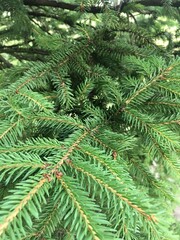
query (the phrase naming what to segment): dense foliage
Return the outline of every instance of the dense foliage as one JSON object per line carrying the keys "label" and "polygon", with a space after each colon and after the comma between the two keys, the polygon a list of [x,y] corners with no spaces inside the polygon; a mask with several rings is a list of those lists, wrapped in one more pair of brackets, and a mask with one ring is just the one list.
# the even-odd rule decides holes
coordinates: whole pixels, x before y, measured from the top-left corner
{"label": "dense foliage", "polygon": [[1,0],[0,55],[1,66],[0,81],[0,233],[0,240],[41,240],[45,239],[82,240],[109,240],[113,239],[134,240],[165,240],[178,239],[177,232],[173,231],[172,204],[180,173],[179,153],[180,119],[179,113],[180,107],[180,72],[179,45],[178,41],[179,35],[178,25],[180,18],[178,1],[124,1],[119,7],[109,3],[103,4],[99,1],[68,1],[64,2],[49,0]]}

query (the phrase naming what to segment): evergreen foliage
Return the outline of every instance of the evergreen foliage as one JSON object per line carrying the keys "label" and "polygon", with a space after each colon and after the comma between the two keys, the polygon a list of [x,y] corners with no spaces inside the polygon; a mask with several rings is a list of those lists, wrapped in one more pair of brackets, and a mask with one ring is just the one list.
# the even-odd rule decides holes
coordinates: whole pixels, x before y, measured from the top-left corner
{"label": "evergreen foliage", "polygon": [[[180,135],[180,82],[180,59],[178,55],[178,32],[167,32],[162,25],[178,24],[180,20],[178,1],[155,1],[160,5],[148,5],[149,1],[124,1],[120,9],[107,4],[103,7],[100,1],[66,1],[65,5],[58,1],[43,1],[1,0],[1,42],[0,46],[1,58],[0,91],[0,240],[38,240],[42,239],[85,240],[176,240],[179,236],[170,227],[173,222],[171,205],[173,200],[173,194],[177,187],[176,183],[180,173],[179,151]],[[150,169],[154,163],[155,173]]]}

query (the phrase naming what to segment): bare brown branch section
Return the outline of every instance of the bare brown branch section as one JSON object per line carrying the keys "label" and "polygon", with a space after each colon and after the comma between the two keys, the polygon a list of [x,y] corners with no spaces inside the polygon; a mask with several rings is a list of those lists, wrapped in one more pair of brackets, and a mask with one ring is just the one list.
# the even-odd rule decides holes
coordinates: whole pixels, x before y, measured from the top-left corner
{"label": "bare brown branch section", "polygon": [[[23,0],[23,1],[25,5],[34,6],[46,6],[58,8],[74,11],[85,11],[91,13],[100,13],[103,11],[104,7],[93,6],[89,6],[87,7],[82,5],[76,4],[67,3],[63,2],[58,2],[54,0]],[[140,0],[136,2],[145,6],[163,6],[163,1],[161,0]],[[176,1],[172,3],[172,7],[180,7],[180,1]],[[121,10],[127,4],[129,3],[123,3]],[[116,9],[119,10],[119,8]]]}
{"label": "bare brown branch section", "polygon": [[[145,6],[163,6],[164,5],[162,0],[141,0],[137,1],[137,3],[141,4]],[[173,7],[178,7],[176,8],[180,7],[180,1],[175,1],[170,5]]]}
{"label": "bare brown branch section", "polygon": [[74,11],[82,11],[86,10],[86,12],[94,13],[98,13],[102,12],[103,8],[101,7],[92,6],[87,8],[85,8],[85,6],[77,4],[73,4],[62,2],[58,2],[54,0],[25,0],[23,1],[25,5],[34,6],[46,6],[58,8]]}

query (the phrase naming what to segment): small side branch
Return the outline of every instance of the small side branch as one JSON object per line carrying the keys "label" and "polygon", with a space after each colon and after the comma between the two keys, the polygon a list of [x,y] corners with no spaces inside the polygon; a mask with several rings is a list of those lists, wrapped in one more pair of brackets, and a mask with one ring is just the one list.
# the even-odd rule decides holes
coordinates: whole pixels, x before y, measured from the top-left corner
{"label": "small side branch", "polygon": [[29,15],[33,17],[38,17],[36,18],[40,17],[51,18],[58,20],[62,20],[62,17],[58,15],[51,14],[40,12],[29,11],[28,14]]}
{"label": "small side branch", "polygon": [[[50,53],[49,51],[41,49],[35,48],[31,48],[8,46],[0,46],[0,53],[5,53],[9,54],[17,59],[21,61],[21,60],[36,61],[38,60],[43,61],[46,55],[47,57]],[[8,68],[12,67],[13,65],[0,55],[0,62],[2,62],[5,67]]]}
{"label": "small side branch", "polygon": [[17,53],[25,53],[36,54],[45,55],[49,55],[49,52],[46,50],[35,48],[26,48],[22,47],[6,46],[0,46],[0,52],[3,53],[10,53],[8,54]]}
{"label": "small side branch", "polygon": [[12,64],[8,61],[1,55],[0,56],[0,65],[3,64],[6,68],[10,68],[13,67],[13,64]]}

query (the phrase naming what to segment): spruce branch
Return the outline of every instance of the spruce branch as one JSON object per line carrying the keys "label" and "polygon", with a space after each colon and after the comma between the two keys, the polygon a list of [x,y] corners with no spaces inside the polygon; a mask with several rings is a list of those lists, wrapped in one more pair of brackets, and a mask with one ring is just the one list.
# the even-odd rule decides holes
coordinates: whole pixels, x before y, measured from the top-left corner
{"label": "spruce branch", "polygon": [[[59,213],[61,198],[59,198],[63,195],[59,194],[57,197],[57,193],[50,196],[48,198],[47,203],[44,207],[44,208],[40,214],[39,218],[37,219],[36,219],[33,230],[33,232],[26,236],[29,237],[35,237],[40,238],[44,236],[49,236],[49,238],[55,229],[56,229],[57,225],[62,222],[63,214],[59,214]],[[62,187],[59,186],[59,187],[57,190],[58,193],[62,193]],[[25,240],[23,237],[21,240]]]}
{"label": "spruce branch", "polygon": [[34,138],[30,139],[32,140],[28,140],[24,142],[18,141],[18,144],[15,145],[11,144],[12,145],[6,148],[2,146],[0,148],[0,153],[9,153],[7,154],[13,153],[24,152],[22,153],[28,152],[32,154],[39,154],[39,155],[51,152],[57,151],[63,147],[61,146],[63,146],[61,142],[55,139],[41,138],[32,139]]}
{"label": "spruce branch", "polygon": [[[16,231],[20,233],[21,231],[21,221],[22,217],[24,218],[28,225],[31,225],[31,221],[29,215],[25,210],[25,207],[29,202],[31,206],[32,207],[31,203],[32,199],[41,189],[48,181],[47,179],[43,177],[40,178],[35,180],[36,181],[32,180],[25,181],[28,183],[23,186],[22,187],[26,189],[26,191],[22,192],[21,188],[22,184],[17,187],[19,193],[19,195],[21,190],[21,196],[23,196],[19,199],[12,197],[14,195],[9,196],[9,200],[11,203],[12,210],[10,213],[7,210],[6,204],[0,206],[7,212],[7,214],[0,225],[0,236],[3,237],[3,236],[7,230],[11,231],[10,236],[12,233],[15,238]],[[18,215],[20,219],[18,223],[19,227],[15,229],[13,228],[16,226],[16,219]],[[39,200],[37,198],[34,201],[35,206]],[[41,195],[40,199],[45,193],[46,192],[41,192],[40,197]],[[9,228],[10,224],[12,228]],[[37,208],[34,209],[37,211]],[[37,214],[36,212],[36,216],[37,218]],[[12,230],[14,229],[14,233]],[[19,197],[18,194],[17,197]],[[33,188],[32,186],[33,183]]]}
{"label": "spruce branch", "polygon": [[[173,42],[162,49],[156,45],[157,39],[167,39],[166,30],[162,31],[162,19],[168,10],[168,24],[178,19],[177,1],[125,1],[119,13],[117,7],[94,5],[97,1],[83,3],[76,1],[63,2],[52,0],[32,0],[28,1],[8,0],[2,2],[2,34],[4,46],[0,45],[0,52],[11,55],[10,59],[16,57],[21,60],[30,58],[28,62],[20,61],[11,68],[7,68],[0,73],[0,185],[2,189],[0,193],[0,239],[10,240],[71,238],[81,240],[147,239],[147,240],[176,239],[170,229],[171,221],[166,211],[169,210],[176,184],[171,184],[170,179],[176,182],[180,170],[179,157],[179,77],[180,71],[179,58],[173,55],[174,47]],[[151,172],[152,163],[156,163],[155,174]],[[93,12],[101,14],[87,14]],[[137,23],[133,22],[133,15]],[[119,14],[123,11],[127,14]]]}
{"label": "spruce branch", "polygon": [[0,140],[1,144],[4,144],[10,142],[16,142],[19,137],[21,137],[24,129],[24,126],[23,119],[19,119],[19,120],[12,122],[4,120],[5,121],[1,121],[0,136]]}
{"label": "spruce branch", "polygon": [[[153,124],[153,120],[147,117],[141,113],[137,111],[129,109],[125,109],[124,112],[124,117],[126,118],[128,122],[132,124],[132,127],[143,132],[147,134],[141,137],[143,137],[145,141],[145,145],[147,145],[149,149],[149,154],[153,156],[154,157],[158,154],[164,159],[164,163],[166,164],[178,174],[178,177],[180,174],[180,168],[179,163],[175,160],[168,157],[165,150],[162,149],[171,149],[171,151],[175,151],[174,150],[179,144],[179,137],[175,134],[172,133],[170,129],[166,129],[162,126],[156,127],[156,124]],[[169,136],[169,132],[170,134],[170,139]]]}
{"label": "spruce branch", "polygon": [[88,132],[89,131],[84,131],[84,132],[80,134],[80,137],[78,132],[78,136],[77,134],[78,137],[68,149],[66,153],[54,167],[52,170],[52,174],[53,173],[57,174],[56,173],[61,166],[68,161],[69,157],[72,153],[78,146],[83,139],[87,136]]}
{"label": "spruce branch", "polygon": [[[97,235],[96,229],[91,224],[91,220],[88,218],[87,213],[87,209],[86,212],[83,210],[83,206],[81,206],[81,205],[77,199],[77,194],[76,192],[76,197],[74,194],[67,184],[64,179],[62,179],[60,180],[63,187],[67,192],[70,197],[74,203],[75,204],[72,204],[76,206],[79,213],[81,217],[80,217],[85,223],[85,228],[87,228],[87,231],[91,233],[90,234],[94,240],[100,240],[100,239]],[[72,231],[73,230],[73,226],[71,226]],[[84,206],[85,208],[85,205]]]}
{"label": "spruce branch", "polygon": [[[106,180],[105,178],[105,174],[103,174],[96,172],[96,173],[91,170],[90,165],[89,163],[80,163],[79,161],[75,161],[77,162],[70,163],[71,167],[73,168],[84,175],[96,182],[99,186],[103,186],[104,190],[105,189],[107,190],[104,192],[108,191],[110,192],[126,204],[128,205],[136,211],[141,215],[146,218],[147,222],[148,221],[156,222],[156,218],[152,215],[152,216],[148,214],[140,207],[135,204],[130,200],[124,196],[120,192],[117,188],[115,188],[116,181],[111,180],[110,183],[107,178]],[[88,169],[89,169],[89,171],[85,170]],[[107,173],[107,177],[108,179],[108,174]],[[93,170],[96,171],[98,170]]]}

